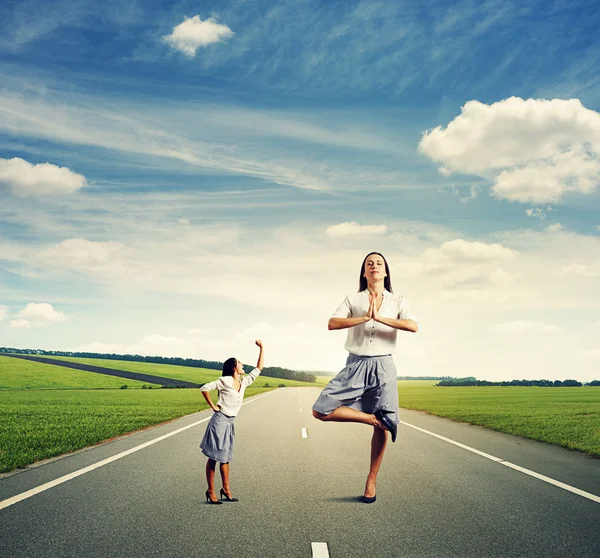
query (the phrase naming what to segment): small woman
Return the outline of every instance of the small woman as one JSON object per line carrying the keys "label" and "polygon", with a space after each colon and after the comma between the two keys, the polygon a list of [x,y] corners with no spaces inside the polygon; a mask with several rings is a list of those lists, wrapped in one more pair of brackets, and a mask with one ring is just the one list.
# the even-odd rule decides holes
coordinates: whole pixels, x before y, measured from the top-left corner
{"label": "small woman", "polygon": [[[208,458],[206,466],[206,476],[208,488],[205,494],[207,502],[213,504],[222,504],[222,500],[230,502],[238,502],[237,498],[232,497],[229,481],[229,464],[233,456],[233,447],[235,434],[234,421],[242,405],[245,389],[252,384],[261,372],[264,363],[263,344],[261,340],[255,340],[256,345],[260,348],[257,365],[249,374],[245,374],[242,362],[233,357],[225,361],[223,365],[223,375],[216,380],[205,384],[200,388],[203,396],[214,413],[208,424],[200,446],[203,452]],[[222,487],[220,491],[221,501],[217,498],[214,488],[216,462],[220,462],[220,472],[222,480]],[[216,406],[212,401],[209,392],[214,389],[218,390],[218,402]]]}
{"label": "small woman", "polygon": [[373,426],[370,468],[363,497],[365,503],[376,502],[376,479],[383,457],[387,442],[387,430],[391,433],[392,441],[395,442],[399,422],[398,403],[397,374],[392,355],[395,350],[398,331],[418,332],[418,324],[404,297],[393,294],[388,263],[380,253],[372,252],[365,257],[360,272],[358,293],[348,295],[329,320],[328,330],[348,329],[345,347],[349,353],[345,368],[328,383],[313,406],[313,417],[323,421],[356,422]]}

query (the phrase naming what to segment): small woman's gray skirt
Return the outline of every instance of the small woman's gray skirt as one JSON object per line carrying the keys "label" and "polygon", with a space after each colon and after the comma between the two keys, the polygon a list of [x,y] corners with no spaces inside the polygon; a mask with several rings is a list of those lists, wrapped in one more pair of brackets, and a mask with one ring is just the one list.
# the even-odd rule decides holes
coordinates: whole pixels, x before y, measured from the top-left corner
{"label": "small woman's gray skirt", "polygon": [[345,368],[327,384],[312,408],[323,415],[328,415],[341,406],[351,407],[366,413],[371,414],[380,409],[386,411],[388,415],[395,423],[399,425],[397,374],[395,365],[391,355],[377,356],[360,356],[349,353]]}
{"label": "small woman's gray skirt", "polygon": [[205,433],[200,445],[203,453],[209,458],[221,463],[226,463],[231,461],[233,457],[233,449],[235,434],[234,421],[236,417],[228,417],[219,411],[214,413],[207,425]]}

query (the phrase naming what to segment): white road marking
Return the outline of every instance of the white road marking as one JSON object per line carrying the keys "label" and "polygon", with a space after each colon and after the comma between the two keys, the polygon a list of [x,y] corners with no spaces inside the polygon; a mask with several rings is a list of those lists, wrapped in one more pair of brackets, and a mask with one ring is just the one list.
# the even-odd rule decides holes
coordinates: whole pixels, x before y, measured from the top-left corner
{"label": "white road marking", "polygon": [[533,471],[504,460],[453,440],[432,432],[426,430],[411,424],[401,421],[401,424],[437,438],[466,450],[518,471],[548,483],[588,499],[600,504],[600,496],[595,495],[572,486],[561,482]]}
{"label": "white road marking", "polygon": [[321,542],[311,542],[312,558],[330,558],[327,543]]}
{"label": "white road marking", "polygon": [[306,428],[302,428],[301,430],[302,436],[302,438],[308,438],[307,428],[306,430]]}
{"label": "white road marking", "polygon": [[[210,420],[210,416],[208,417],[144,443],[81,469],[68,474],[43,484],[4,500],[0,502],[0,510],[1,510],[35,495],[101,467],[170,437]],[[275,392],[274,390],[251,398],[242,404],[243,405],[250,403]]]}

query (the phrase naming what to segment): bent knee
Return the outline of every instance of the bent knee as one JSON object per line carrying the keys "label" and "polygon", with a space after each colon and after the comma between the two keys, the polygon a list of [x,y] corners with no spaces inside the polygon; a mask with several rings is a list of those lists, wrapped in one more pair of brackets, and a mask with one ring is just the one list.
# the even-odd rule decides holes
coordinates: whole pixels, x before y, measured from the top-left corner
{"label": "bent knee", "polygon": [[321,413],[313,409],[312,411],[313,417],[319,420],[326,420],[327,416],[327,415]]}

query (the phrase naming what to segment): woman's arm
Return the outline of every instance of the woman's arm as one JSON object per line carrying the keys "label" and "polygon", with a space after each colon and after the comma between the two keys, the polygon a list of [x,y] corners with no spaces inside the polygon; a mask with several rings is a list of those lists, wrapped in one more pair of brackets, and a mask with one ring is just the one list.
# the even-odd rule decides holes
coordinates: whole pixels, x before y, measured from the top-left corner
{"label": "woman's arm", "polygon": [[371,318],[367,316],[361,316],[363,317],[340,318],[334,317],[329,319],[328,324],[328,330],[335,330],[344,329],[352,327],[368,322]]}
{"label": "woman's arm", "polygon": [[386,318],[378,316],[374,318],[376,322],[382,323],[396,329],[412,332],[418,332],[418,324],[412,320],[408,319],[398,319]]}
{"label": "woman's arm", "polygon": [[365,323],[369,321],[373,318],[374,312],[374,302],[370,297],[370,302],[369,307],[365,316],[359,317],[349,317],[345,318],[341,317],[333,317],[329,319],[328,324],[328,330],[335,330],[344,329],[352,327]]}
{"label": "woman's arm", "polygon": [[264,365],[264,349],[263,342],[260,340],[256,340],[255,342],[258,347],[259,347],[260,351],[259,350],[259,355],[256,367],[261,371]]}
{"label": "woman's arm", "polygon": [[209,391],[206,390],[201,392],[209,406],[214,412],[216,412],[220,411],[220,407],[218,405],[214,405],[211,399]]}
{"label": "woman's arm", "polygon": [[379,315],[376,305],[374,305],[372,310],[373,314],[373,319],[377,322],[384,324],[395,329],[412,332],[418,332],[418,324],[414,320],[408,319],[400,319],[386,318]]}

